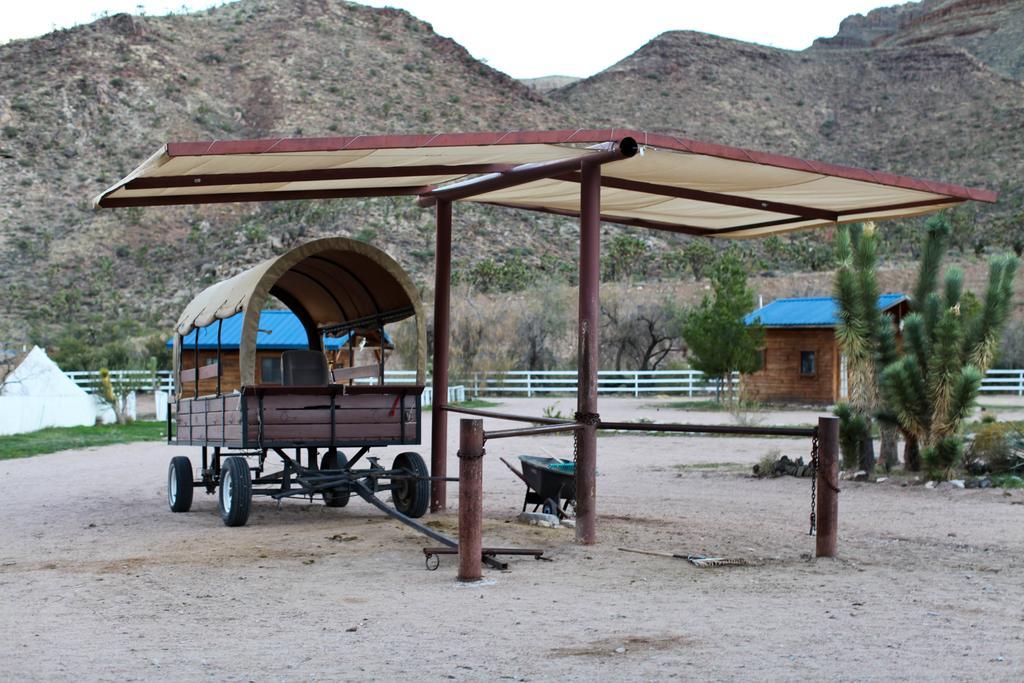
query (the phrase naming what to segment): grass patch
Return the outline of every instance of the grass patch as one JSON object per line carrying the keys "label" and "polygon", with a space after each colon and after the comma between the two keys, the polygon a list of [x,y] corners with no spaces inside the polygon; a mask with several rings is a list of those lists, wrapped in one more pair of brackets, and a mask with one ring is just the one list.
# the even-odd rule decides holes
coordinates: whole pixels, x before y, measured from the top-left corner
{"label": "grass patch", "polygon": [[1024,489],[1024,478],[1015,475],[1007,474],[1002,474],[998,475],[992,475],[991,479],[994,486],[999,488],[1008,489]]}
{"label": "grass patch", "polygon": [[675,401],[666,403],[652,404],[648,404],[642,407],[649,409],[665,409],[694,410],[720,412],[726,412],[730,407],[724,402],[720,402],[713,400],[694,400],[692,401]]}
{"label": "grass patch", "polygon": [[[471,400],[449,404],[453,407],[483,409],[497,407],[501,405],[501,403],[479,399],[469,399]],[[423,408],[423,412],[429,412],[432,410],[432,406],[427,406]]]}
{"label": "grass patch", "polygon": [[972,421],[964,426],[965,433],[974,433],[990,424],[1006,425],[1008,430],[1015,430],[1024,431],[1024,421],[999,421],[995,423],[987,423],[980,421]]}
{"label": "grass patch", "polygon": [[20,458],[72,449],[79,449],[113,444],[143,441],[158,441],[166,439],[166,426],[165,422],[147,421],[138,421],[128,425],[103,425],[45,429],[34,432],[14,435],[0,436],[0,459]]}
{"label": "grass patch", "polygon": [[718,462],[716,463],[688,463],[676,464],[672,466],[673,469],[681,471],[694,471],[733,470],[747,470],[749,466],[742,463],[730,462]]}

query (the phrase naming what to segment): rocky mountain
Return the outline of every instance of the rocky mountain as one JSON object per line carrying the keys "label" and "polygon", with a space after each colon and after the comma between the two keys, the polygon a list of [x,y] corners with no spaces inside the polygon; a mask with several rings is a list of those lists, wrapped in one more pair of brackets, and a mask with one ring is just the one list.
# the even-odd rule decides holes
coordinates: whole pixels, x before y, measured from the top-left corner
{"label": "rocky mountain", "polygon": [[[1012,202],[1024,162],[1024,86],[1020,79],[1020,31],[1024,0],[928,0],[846,19],[836,36],[797,53],[687,31],[662,34],[608,70],[574,83],[547,78],[527,86],[473,59],[463,48],[405,12],[365,7],[337,0],[243,0],[196,14],[161,17],[112,16],[86,25],[0,46],[0,289],[0,341],[45,340],[62,324],[131,318],[150,326],[166,325],[199,288],[294,243],[328,233],[367,238],[397,256],[425,285],[432,271],[432,217],[404,198],[92,212],[88,200],[168,140],[614,125],[665,131],[702,139],[1008,190]],[[460,211],[456,239],[456,268],[487,258],[542,268],[572,260],[576,230],[571,220],[469,206]],[[658,251],[671,239],[638,232]]]}
{"label": "rocky mountain", "polygon": [[1019,177],[1024,165],[1024,84],[993,69],[963,48],[942,44],[922,44],[911,47],[811,49],[797,53],[688,31],[662,34],[625,59],[597,75],[551,93],[554,99],[604,125],[627,120],[640,128],[670,131],[689,137],[874,168],[967,184],[994,185]]}
{"label": "rocky mountain", "polygon": [[1024,78],[1024,8],[1018,0],[924,0],[919,2],[877,9],[865,15],[851,16],[842,22],[836,35],[815,41],[814,48],[846,48],[911,47],[922,44],[962,47],[994,70],[1018,79]]}

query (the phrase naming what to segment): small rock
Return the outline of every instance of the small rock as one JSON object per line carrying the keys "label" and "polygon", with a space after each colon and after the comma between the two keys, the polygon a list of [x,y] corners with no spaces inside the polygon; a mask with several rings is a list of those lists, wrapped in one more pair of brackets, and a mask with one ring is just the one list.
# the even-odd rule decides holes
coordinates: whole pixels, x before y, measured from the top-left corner
{"label": "small rock", "polygon": [[975,478],[969,478],[964,481],[964,486],[968,489],[972,489],[979,488],[979,479]]}
{"label": "small rock", "polygon": [[626,648],[623,646],[619,646],[614,649],[614,653],[621,654],[626,652]]}
{"label": "small rock", "polygon": [[992,487],[992,480],[988,477],[983,477],[978,480],[978,488],[985,489]]}
{"label": "small rock", "polygon": [[937,484],[937,482],[933,481],[929,481],[924,484],[926,489],[935,489]]}
{"label": "small rock", "polygon": [[352,626],[348,628],[347,627],[346,632],[355,632],[359,629],[358,628],[357,626]]}
{"label": "small rock", "polygon": [[527,512],[523,511],[518,516],[516,520],[523,523],[546,528],[555,528],[560,526],[559,519],[556,515],[547,514],[538,512]]}
{"label": "small rock", "polygon": [[964,480],[960,480],[951,480],[948,482],[952,487],[961,489],[965,489],[965,484]]}
{"label": "small rock", "polygon": [[888,480],[888,477],[881,477],[876,479],[876,483],[882,483]]}
{"label": "small rock", "polygon": [[858,470],[854,475],[854,481],[866,481],[870,478],[867,472],[863,470]]}

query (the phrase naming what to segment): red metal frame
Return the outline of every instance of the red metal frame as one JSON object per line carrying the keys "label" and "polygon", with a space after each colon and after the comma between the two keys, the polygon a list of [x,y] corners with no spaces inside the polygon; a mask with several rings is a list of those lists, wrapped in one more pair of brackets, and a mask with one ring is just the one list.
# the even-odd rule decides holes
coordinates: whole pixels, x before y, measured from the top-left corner
{"label": "red metal frame", "polygon": [[452,206],[450,201],[440,200],[436,206],[435,293],[433,339],[433,358],[432,379],[433,385],[431,445],[431,474],[438,478],[431,481],[431,511],[436,512],[446,509],[446,482],[441,478],[447,475],[447,410],[449,353]]}

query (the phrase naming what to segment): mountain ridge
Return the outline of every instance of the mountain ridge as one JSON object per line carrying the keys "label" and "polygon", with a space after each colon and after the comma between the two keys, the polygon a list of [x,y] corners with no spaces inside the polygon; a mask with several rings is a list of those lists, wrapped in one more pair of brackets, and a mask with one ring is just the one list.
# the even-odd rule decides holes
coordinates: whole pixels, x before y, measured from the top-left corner
{"label": "mountain ridge", "polygon": [[[1024,172],[1024,85],[999,65],[1013,62],[990,41],[928,37],[921,24],[894,19],[865,47],[819,43],[803,51],[789,51],[693,32],[666,32],[599,74],[548,90],[530,87],[474,59],[464,48],[402,10],[369,8],[336,0],[247,0],[188,15],[143,18],[117,14],[86,25],[0,46],[0,169],[7,191],[0,196],[0,285],[8,294],[0,304],[0,340],[46,339],[67,320],[98,321],[127,317],[158,327],[175,318],[182,305],[202,287],[295,244],[320,235],[341,234],[366,239],[395,254],[424,287],[431,280],[433,243],[431,217],[405,198],[147,209],[92,212],[88,201],[169,140],[614,126],[670,133],[714,142],[1003,190],[1006,197],[996,213],[1011,211],[1020,191],[1010,184]],[[574,221],[489,207],[460,207],[455,253],[456,269],[468,269],[491,257],[497,264],[523,264],[541,273],[561,273],[576,255]],[[985,7],[1024,9],[1024,2],[926,0],[919,8],[972,27]],[[675,236],[634,231],[656,254],[679,246]],[[851,17],[837,31],[848,43],[861,30]],[[796,236],[794,252],[813,243]]]}

